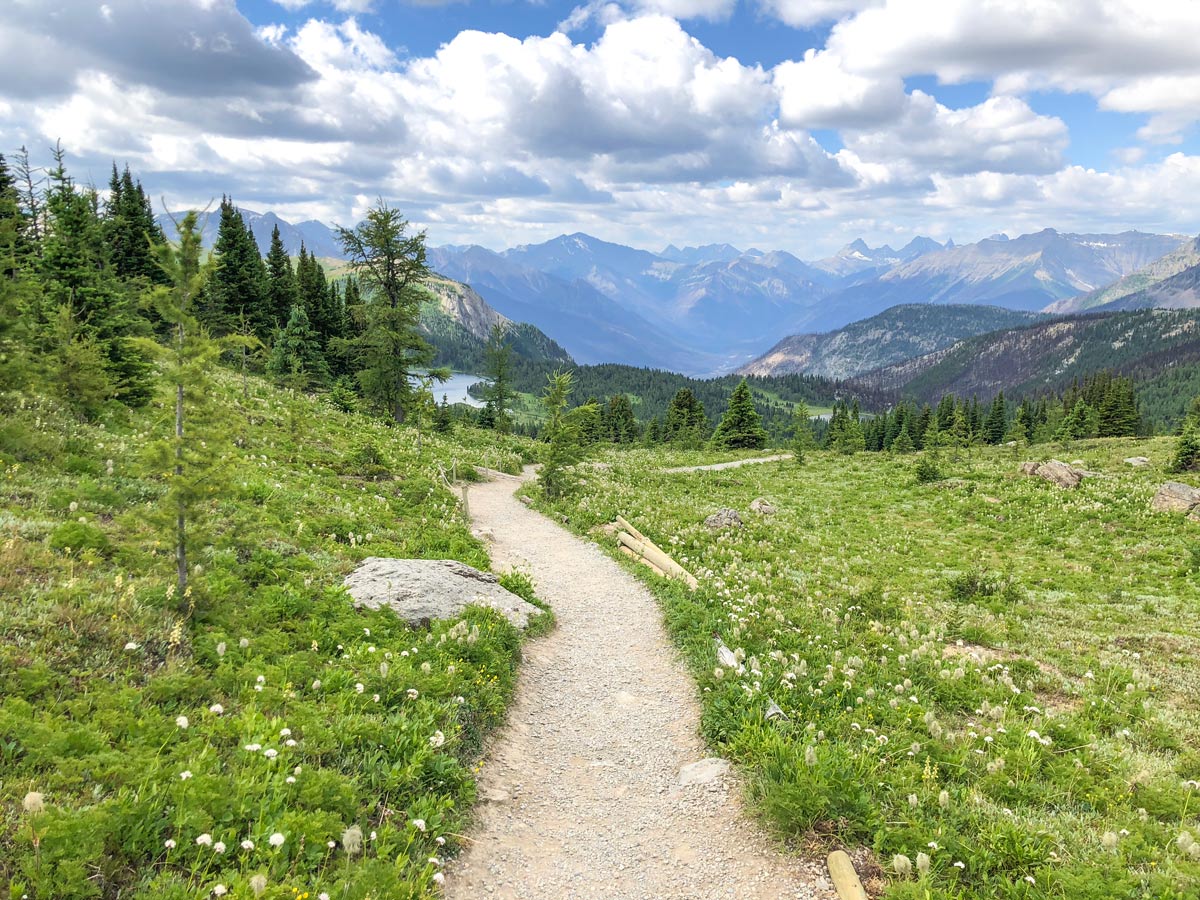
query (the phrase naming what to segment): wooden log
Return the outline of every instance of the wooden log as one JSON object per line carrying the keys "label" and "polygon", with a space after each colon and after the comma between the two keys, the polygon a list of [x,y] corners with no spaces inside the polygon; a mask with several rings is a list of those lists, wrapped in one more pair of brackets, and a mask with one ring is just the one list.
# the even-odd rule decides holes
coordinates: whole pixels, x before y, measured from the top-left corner
{"label": "wooden log", "polygon": [[658,575],[666,578],[668,574],[648,559],[636,553],[628,547],[621,545],[619,548],[622,553],[652,569]]}
{"label": "wooden log", "polygon": [[636,539],[648,544],[653,544],[648,538],[632,525],[622,516],[618,515],[615,520],[618,527],[623,529]]}
{"label": "wooden log", "polygon": [[842,850],[832,851],[828,856],[827,863],[831,879],[838,894],[840,900],[868,900],[868,897],[855,870],[850,857]]}
{"label": "wooden log", "polygon": [[635,553],[648,559],[669,575],[684,580],[694,591],[698,586],[697,579],[654,544],[648,541],[642,541],[623,531],[618,533],[618,540],[620,544],[628,547]]}

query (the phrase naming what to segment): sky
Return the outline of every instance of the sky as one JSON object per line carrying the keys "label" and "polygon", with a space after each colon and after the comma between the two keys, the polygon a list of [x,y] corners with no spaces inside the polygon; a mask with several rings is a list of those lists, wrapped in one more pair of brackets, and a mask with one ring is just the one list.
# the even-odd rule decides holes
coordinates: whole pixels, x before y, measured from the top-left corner
{"label": "sky", "polygon": [[151,193],[173,209],[205,205],[227,193],[241,206],[299,221],[352,224],[379,198],[396,207],[436,245],[478,243],[496,250],[578,231],[648,249],[722,242],[819,258],[856,238],[899,246],[918,233],[965,243],[999,232],[1200,232],[1200,3],[1195,0],[428,0],[5,0],[0,3],[0,153],[27,146],[35,163],[47,164],[56,140],[66,149],[69,169],[80,181],[105,186],[112,162],[129,165]]}

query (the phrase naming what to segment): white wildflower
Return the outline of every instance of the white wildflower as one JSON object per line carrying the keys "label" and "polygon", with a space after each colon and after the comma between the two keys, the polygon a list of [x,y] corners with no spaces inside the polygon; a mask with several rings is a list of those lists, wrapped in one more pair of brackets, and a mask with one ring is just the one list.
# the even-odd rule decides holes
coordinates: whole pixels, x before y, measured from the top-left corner
{"label": "white wildflower", "polygon": [[442,746],[445,742],[445,736],[441,730],[436,730],[429,740],[431,747],[438,748]]}
{"label": "white wildflower", "polygon": [[911,859],[907,856],[903,854],[897,854],[893,857],[892,866],[896,873],[902,877],[907,877],[911,875],[913,871],[913,867]]}
{"label": "white wildflower", "polygon": [[923,852],[918,852],[916,859],[916,867],[921,877],[926,876],[930,869],[931,863],[931,859],[929,855]]}
{"label": "white wildflower", "polygon": [[42,812],[44,808],[44,795],[39,792],[31,792],[26,794],[23,800],[23,808],[26,813],[35,814]]}
{"label": "white wildflower", "polygon": [[255,845],[253,841],[249,839],[244,839],[240,845],[243,850],[249,851],[254,849]]}
{"label": "white wildflower", "polygon": [[185,781],[193,777],[193,773],[189,770],[186,770],[180,773],[180,779]]}
{"label": "white wildflower", "polygon": [[189,726],[189,720],[187,716],[181,715],[176,718],[175,722],[177,726],[181,729],[187,729]]}
{"label": "white wildflower", "polygon": [[200,846],[212,846],[213,839],[210,833],[203,833],[196,838],[196,844]]}
{"label": "white wildflower", "polygon": [[351,856],[358,854],[362,848],[363,833],[359,825],[355,824],[344,830],[341,840],[346,853]]}
{"label": "white wildflower", "polygon": [[277,848],[283,845],[286,839],[282,833],[276,832],[270,835],[269,840],[270,845]]}
{"label": "white wildflower", "polygon": [[266,875],[260,873],[253,876],[249,879],[249,885],[255,897],[261,896],[265,892],[267,885],[267,879]]}
{"label": "white wildflower", "polygon": [[426,832],[426,821],[423,819],[417,818],[412,819],[410,824],[414,827],[421,832]]}

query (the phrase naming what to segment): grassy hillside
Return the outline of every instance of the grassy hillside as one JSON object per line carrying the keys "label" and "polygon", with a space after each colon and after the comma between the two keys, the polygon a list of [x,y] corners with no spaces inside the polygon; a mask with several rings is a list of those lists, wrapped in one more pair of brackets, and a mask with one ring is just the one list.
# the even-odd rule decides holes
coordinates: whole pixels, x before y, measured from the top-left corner
{"label": "grassy hillside", "polygon": [[[612,468],[590,470],[578,496],[553,508],[615,552],[614,540],[591,530],[621,513],[698,576],[702,586],[695,593],[636,569],[652,584],[703,694],[705,737],[742,766],[757,806],[782,835],[799,842],[866,848],[857,859],[870,887],[892,900],[1007,900],[1011,898],[1186,898],[1200,889],[1200,753],[1200,589],[1197,526],[1176,515],[1150,513],[1148,500],[1165,475],[1172,444],[1161,440],[1085,442],[1070,448],[1096,475],[1072,493],[1016,474],[1017,461],[1006,448],[944,466],[952,478],[923,486],[914,479],[914,457],[812,453],[806,466],[778,462],[718,472],[663,474],[662,468],[698,457],[636,452],[606,456]],[[702,525],[705,516],[726,505],[740,511],[746,527],[715,533]],[[778,507],[775,516],[758,516],[747,510],[760,495]],[[717,659],[714,632],[736,653],[734,667]],[[1153,466],[1134,470],[1121,461],[1132,454],[1149,456]]]}
{"label": "grassy hillside", "polygon": [[518,632],[491,611],[472,610],[462,619],[412,629],[388,612],[357,612],[340,588],[341,578],[366,556],[453,558],[486,569],[487,553],[471,535],[439,471],[464,471],[473,463],[514,471],[530,448],[517,440],[462,431],[449,438],[426,435],[418,453],[414,431],[339,412],[321,400],[283,393],[253,380],[249,397],[224,380],[218,398],[230,414],[213,450],[228,453],[225,481],[197,527],[190,597],[175,597],[170,532],[155,522],[165,480],[143,456],[144,447],[171,425],[165,397],[142,412],[117,411],[98,424],[78,424],[54,403],[36,396],[4,394],[0,421],[0,806],[0,897],[69,900],[73,898],[208,898],[222,885],[233,897],[418,897],[433,892],[439,860],[461,832],[474,792],[471,768],[483,734],[499,720],[511,692],[519,650]]}

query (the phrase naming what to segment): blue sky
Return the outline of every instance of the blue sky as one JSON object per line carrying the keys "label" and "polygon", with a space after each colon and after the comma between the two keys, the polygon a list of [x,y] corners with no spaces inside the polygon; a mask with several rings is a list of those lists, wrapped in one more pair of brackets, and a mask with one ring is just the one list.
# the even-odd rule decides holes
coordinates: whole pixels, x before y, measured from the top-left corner
{"label": "blue sky", "polygon": [[77,175],[103,182],[112,159],[129,163],[150,189],[178,207],[230,192],[241,204],[290,218],[351,222],[379,195],[401,206],[434,244],[474,242],[497,248],[579,230],[651,248],[717,241],[783,249],[814,259],[857,237],[899,245],[918,232],[967,242],[997,231],[1200,231],[1190,200],[1200,189],[1200,4],[1187,0],[771,0],[593,0],[588,4],[518,0],[173,0],[12,0],[0,9],[0,152],[26,143],[36,155],[61,138]]}

